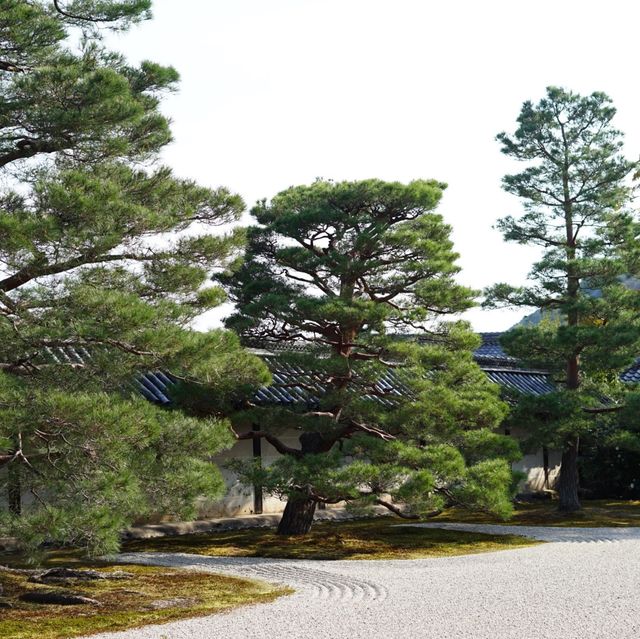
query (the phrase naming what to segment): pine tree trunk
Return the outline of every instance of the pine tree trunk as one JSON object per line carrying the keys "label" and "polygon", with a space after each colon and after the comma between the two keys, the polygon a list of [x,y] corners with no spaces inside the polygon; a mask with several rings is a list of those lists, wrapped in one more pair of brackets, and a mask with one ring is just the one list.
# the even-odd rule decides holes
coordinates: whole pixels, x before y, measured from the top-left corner
{"label": "pine tree trunk", "polygon": [[578,493],[579,481],[577,460],[578,460],[578,440],[572,440],[566,442],[562,455],[560,473],[558,485],[559,503],[559,510],[563,512],[573,512],[581,509]]}
{"label": "pine tree trunk", "polygon": [[[575,266],[576,254],[576,239],[573,212],[573,201],[571,197],[569,185],[571,177],[569,173],[568,151],[565,141],[565,159],[562,176],[563,182],[566,241],[565,251],[566,259],[566,301],[571,303],[566,315],[567,325],[571,327],[579,327],[580,321],[578,309],[575,303],[579,297],[580,289],[580,278]],[[571,512],[579,510],[581,506],[578,494],[579,480],[577,463],[578,453],[578,438],[565,440],[561,462],[560,475],[558,484],[559,502],[559,510],[563,512]],[[570,391],[577,391],[580,387],[580,364],[579,351],[575,350],[566,361],[566,388]]]}
{"label": "pine tree trunk", "polygon": [[289,499],[287,503],[277,529],[277,534],[285,536],[294,535],[303,535],[308,533],[311,528],[317,504],[316,500],[301,498],[303,499]]}

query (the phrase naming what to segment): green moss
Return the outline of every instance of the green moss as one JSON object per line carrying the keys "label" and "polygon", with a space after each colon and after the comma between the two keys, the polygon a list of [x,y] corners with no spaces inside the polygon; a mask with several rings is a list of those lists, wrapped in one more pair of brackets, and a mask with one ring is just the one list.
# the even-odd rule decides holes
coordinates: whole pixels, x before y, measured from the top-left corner
{"label": "green moss", "polygon": [[458,508],[449,509],[431,521],[440,522],[492,523],[506,525],[577,527],[613,527],[640,526],[640,501],[594,500],[583,501],[583,508],[579,511],[572,513],[563,513],[558,510],[557,502],[553,501],[538,503],[523,503],[517,505],[512,519],[506,522],[487,515]]}
{"label": "green moss", "polygon": [[297,537],[282,537],[267,529],[261,528],[240,530],[216,533],[167,537],[129,542],[124,549],[128,551],[143,551],[182,552],[215,556],[245,556],[306,559],[404,559],[447,556],[494,551],[535,544],[537,542],[514,535],[490,535],[444,530],[407,527],[401,525],[402,521],[392,517],[343,522],[326,522],[315,524],[310,534]]}
{"label": "green moss", "polygon": [[[3,609],[0,619],[0,636],[4,639],[59,639],[108,631],[122,630],[151,623],[162,623],[177,619],[215,613],[245,604],[270,601],[290,590],[255,581],[205,573],[147,566],[91,564],[103,571],[122,570],[132,573],[132,577],[122,580],[103,580],[83,582],[73,586],[52,586],[28,583],[26,576],[9,573],[0,573],[5,597],[15,608]],[[35,590],[50,590],[54,588],[80,594],[99,600],[102,606],[63,606],[27,604],[17,598],[25,592]],[[178,604],[155,610],[150,607],[153,601],[183,599]],[[56,557],[48,559],[48,565],[59,563]]]}

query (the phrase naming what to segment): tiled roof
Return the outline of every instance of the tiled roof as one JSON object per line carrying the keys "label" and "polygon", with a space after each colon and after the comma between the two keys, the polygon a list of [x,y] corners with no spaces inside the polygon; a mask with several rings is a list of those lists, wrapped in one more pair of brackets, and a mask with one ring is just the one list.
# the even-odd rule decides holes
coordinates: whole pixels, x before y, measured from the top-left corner
{"label": "tiled roof", "polygon": [[40,351],[34,359],[37,363],[44,362],[44,363],[71,364],[83,365],[87,361],[91,359],[91,355],[87,349],[82,346],[77,347],[75,346],[51,347],[47,346]]}
{"label": "tiled roof", "polygon": [[[271,368],[273,383],[258,390],[252,399],[259,405],[306,406],[316,406],[323,392],[322,380],[312,371],[279,360],[276,354],[284,352],[308,352],[309,348],[305,343],[281,343],[265,345],[260,348],[253,348],[254,352],[265,359]],[[516,360],[505,353],[499,343],[500,333],[481,333],[482,343],[474,354],[476,360],[489,379],[508,391],[514,391],[529,395],[542,395],[553,391],[554,387],[545,371],[522,369]],[[147,400],[163,405],[171,404],[170,387],[176,384],[177,379],[167,372],[157,371],[141,375],[133,381],[135,387]],[[363,396],[387,405],[392,405],[394,395],[401,396],[408,392],[397,373],[390,369],[376,384],[376,395]],[[46,350],[47,359],[57,363],[82,364],[92,355],[84,348],[64,347]],[[628,383],[640,383],[640,357],[631,368],[621,374],[621,380]]]}
{"label": "tiled roof", "polygon": [[631,367],[621,374],[620,378],[623,382],[628,383],[640,383],[640,359],[639,357]]}
{"label": "tiled roof", "polygon": [[481,333],[482,343],[479,348],[474,351],[474,357],[479,363],[492,360],[505,363],[508,362],[516,363],[516,359],[506,354],[500,344],[499,339],[502,333],[498,332],[487,332],[485,333]]}
{"label": "tiled roof", "polygon": [[176,384],[176,378],[167,373],[160,371],[146,373],[138,377],[135,382],[138,391],[149,401],[163,405],[167,405],[171,403],[170,394],[170,387]]}
{"label": "tiled roof", "polygon": [[[252,351],[266,360],[272,372],[273,381],[271,385],[260,388],[254,396],[253,401],[260,405],[303,406],[311,407],[317,405],[324,391],[322,381],[314,372],[279,360],[278,354],[285,352],[308,352],[310,348],[303,342],[280,342],[278,343],[252,343]],[[554,388],[544,371],[527,370],[518,366],[516,360],[505,353],[499,343],[500,333],[482,333],[482,344],[475,353],[475,358],[490,380],[510,391],[538,395],[552,392]],[[162,404],[170,404],[170,387],[176,380],[166,373],[156,372],[143,375],[137,382],[140,392],[150,400]],[[376,395],[363,396],[387,405],[392,405],[394,395],[401,396],[408,392],[396,372],[390,369],[375,386]]]}
{"label": "tiled roof", "polygon": [[[279,362],[270,356],[267,361],[271,369],[273,381],[271,385],[262,387],[256,391],[252,401],[259,405],[301,406],[309,408],[317,406],[324,391],[322,381],[314,373],[292,365]],[[141,375],[135,382],[140,393],[149,400],[162,405],[170,404],[171,386],[176,385],[177,379],[169,374],[158,371]],[[388,407],[394,404],[394,397],[401,397],[409,392],[396,373],[389,369],[373,388],[375,394],[363,394],[362,398],[374,400]]]}
{"label": "tiled roof", "polygon": [[[307,371],[297,366],[282,363],[272,359],[269,363],[272,374],[273,382],[270,386],[259,389],[254,397],[255,402],[262,405],[273,404],[315,406],[319,404],[320,398],[325,392],[322,380],[311,371]],[[386,406],[393,406],[395,397],[405,396],[410,392],[399,377],[393,370],[389,369],[375,384],[370,394],[363,393],[362,398],[376,401]]]}
{"label": "tiled roof", "polygon": [[[525,389],[530,387],[534,394],[541,394],[541,392],[549,392],[552,387],[547,377],[541,371],[526,371],[520,382],[515,381],[518,379],[517,360],[507,355],[502,348],[499,342],[501,333],[480,333],[483,343],[474,353],[476,361],[492,380],[506,387],[511,387],[513,383],[522,392],[531,392]],[[640,358],[638,358],[632,366],[620,374],[620,380],[626,383],[640,383]],[[491,369],[491,362],[495,362],[502,370],[494,373]],[[549,390],[542,391],[543,386]]]}
{"label": "tiled roof", "polygon": [[552,392],[556,389],[549,379],[547,374],[540,371],[536,371],[509,369],[487,368],[481,365],[481,367],[489,379],[502,387],[506,390],[512,390],[527,395],[542,395]]}
{"label": "tiled roof", "polygon": [[[132,387],[148,400],[166,406],[172,402],[169,396],[169,387],[178,381],[171,374],[160,371],[156,371],[139,375],[133,380]],[[67,345],[55,347],[45,347],[33,361],[40,362],[73,365],[84,365],[94,357],[96,353],[94,348],[91,352],[82,346],[74,346]]]}

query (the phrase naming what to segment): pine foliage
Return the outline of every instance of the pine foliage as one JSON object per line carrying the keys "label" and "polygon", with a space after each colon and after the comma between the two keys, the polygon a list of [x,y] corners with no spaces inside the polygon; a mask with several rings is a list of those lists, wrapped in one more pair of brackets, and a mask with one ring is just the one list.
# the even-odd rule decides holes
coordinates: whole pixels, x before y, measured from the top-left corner
{"label": "pine foliage", "polygon": [[[234,425],[242,438],[262,437],[283,455],[266,468],[237,464],[248,482],[263,486],[268,492],[289,500],[279,531],[286,533],[304,532],[310,524],[288,525],[289,515],[299,507],[312,512],[317,503],[345,502],[355,507],[380,503],[411,517],[439,509],[446,503],[462,503],[508,516],[511,473],[507,461],[518,456],[517,445],[491,431],[505,414],[497,390],[474,363],[472,352],[478,342],[465,323],[443,321],[473,304],[473,292],[455,282],[457,268],[449,228],[435,210],[446,185],[433,181],[420,180],[405,184],[371,180],[335,183],[320,180],[309,186],[292,187],[252,209],[258,225],[249,229],[246,260],[239,269],[220,278],[238,307],[227,323],[246,340],[277,348],[277,344],[299,341],[306,345],[301,351],[284,353],[278,360],[300,370],[312,371],[314,382],[305,389],[318,399],[309,406],[278,407],[254,406],[234,417]],[[293,447],[277,438],[286,427],[299,430],[298,442]],[[292,376],[291,386],[301,383]]]}
{"label": "pine foliage", "polygon": [[507,216],[497,223],[506,240],[542,248],[542,255],[529,274],[530,285],[516,288],[502,282],[487,290],[487,306],[509,305],[541,308],[543,320],[537,324],[518,326],[503,336],[505,350],[523,361],[551,372],[558,386],[558,392],[546,397],[522,399],[513,419],[528,426],[537,442],[564,450],[559,489],[561,509],[579,509],[577,463],[578,441],[603,444],[612,439],[599,436],[625,427],[618,409],[624,405],[624,396],[632,390],[621,385],[618,376],[640,353],[640,294],[628,285],[628,276],[639,273],[640,220],[630,206],[632,190],[629,178],[639,166],[623,157],[623,134],[612,126],[615,109],[604,93],[581,96],[560,88],[550,87],[545,98],[535,105],[529,101],[523,105],[514,135],[502,133],[497,136],[504,154],[527,165],[522,172],[504,177],[504,190],[523,199],[524,213],[518,218]]}
{"label": "pine foliage", "polygon": [[[177,71],[147,61],[135,67],[102,45],[104,29],[122,30],[149,16],[148,0],[74,0],[66,2],[6,0],[0,16],[0,166],[4,178],[0,200],[0,489],[8,507],[1,521],[2,534],[16,534],[32,547],[47,539],[83,545],[93,552],[114,549],[121,529],[139,515],[164,512],[177,515],[193,513],[194,500],[201,493],[215,498],[222,493],[221,475],[207,459],[231,443],[224,414],[250,388],[269,379],[263,363],[243,351],[234,335],[223,330],[201,335],[188,329],[193,319],[223,301],[224,292],[210,283],[211,274],[237,258],[245,240],[242,231],[219,232],[218,227],[237,221],[245,206],[240,197],[223,188],[211,189],[177,177],[158,163],[157,153],[171,138],[168,120],[159,111],[161,96],[177,87]],[[193,419],[149,405],[138,396],[133,380],[143,372],[165,369],[186,380],[196,379],[217,398],[216,412],[208,419]]]}

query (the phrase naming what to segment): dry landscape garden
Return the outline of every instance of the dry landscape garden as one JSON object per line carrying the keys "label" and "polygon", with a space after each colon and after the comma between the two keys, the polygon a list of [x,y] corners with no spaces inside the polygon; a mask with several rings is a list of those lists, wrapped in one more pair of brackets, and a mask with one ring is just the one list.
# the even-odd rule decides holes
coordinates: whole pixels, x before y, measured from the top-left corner
{"label": "dry landscape garden", "polygon": [[[506,122],[495,147],[517,168],[502,179],[516,212],[493,221],[505,240],[539,252],[525,286],[496,282],[479,291],[464,285],[451,227],[439,212],[448,184],[418,174],[412,181],[319,179],[265,195],[249,211],[240,194],[175,175],[160,155],[173,138],[162,98],[177,89],[178,72],[149,60],[136,65],[107,45],[110,35],[130,31],[151,17],[151,0],[0,0],[0,628],[6,639],[86,637],[522,637],[533,627],[543,637],[638,637],[640,626],[633,598],[640,583],[635,563],[640,547],[640,218],[634,196],[640,182],[640,163],[626,157],[613,102],[605,93],[550,86]],[[485,309],[521,307],[523,320],[505,332],[477,335],[461,315],[480,303]],[[223,327],[195,331],[194,320],[230,301]]]}

